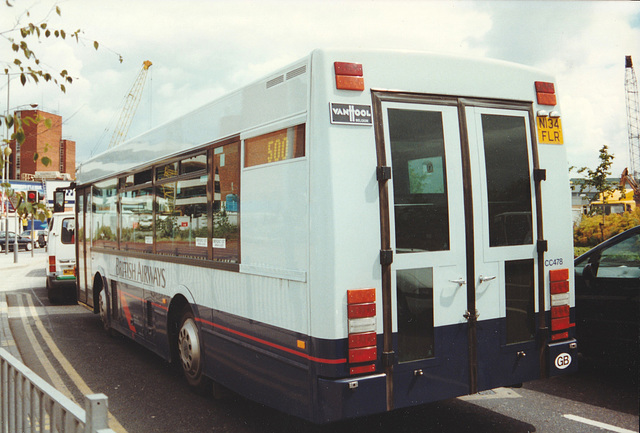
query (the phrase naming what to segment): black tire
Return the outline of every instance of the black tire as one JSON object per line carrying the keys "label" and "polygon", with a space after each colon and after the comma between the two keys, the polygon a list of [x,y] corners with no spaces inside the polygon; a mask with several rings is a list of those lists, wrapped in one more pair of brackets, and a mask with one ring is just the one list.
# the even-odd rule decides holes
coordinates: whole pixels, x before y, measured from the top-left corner
{"label": "black tire", "polygon": [[57,291],[51,284],[49,278],[46,278],[46,285],[47,295],[50,302],[50,303],[54,304],[58,304],[60,303],[60,299],[57,293]]}
{"label": "black tire", "polygon": [[183,312],[181,318],[176,341],[178,359],[182,372],[188,383],[197,393],[202,394],[211,392],[211,381],[203,373],[204,368],[202,343],[198,328],[192,311],[187,307]]}
{"label": "black tire", "polygon": [[103,287],[98,294],[98,313],[99,313],[103,328],[108,335],[112,337],[116,335],[116,331],[111,327],[111,323],[110,318],[111,318],[110,311],[109,295]]}

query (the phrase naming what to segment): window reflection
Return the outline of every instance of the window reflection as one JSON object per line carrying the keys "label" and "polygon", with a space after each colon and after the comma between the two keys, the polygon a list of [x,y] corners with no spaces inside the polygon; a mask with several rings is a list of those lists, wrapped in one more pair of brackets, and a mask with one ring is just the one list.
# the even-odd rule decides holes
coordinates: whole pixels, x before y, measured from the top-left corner
{"label": "window reflection", "polygon": [[506,282],[505,286],[506,294],[506,312],[507,344],[530,341],[535,337],[534,272],[534,263],[533,259],[525,259],[527,260],[509,261],[505,262],[505,274]]}
{"label": "window reflection", "polygon": [[107,181],[97,183],[93,189],[93,245],[97,247],[117,248],[118,217],[117,210],[118,197],[117,188],[117,179],[112,179]]}
{"label": "window reflection", "polygon": [[208,237],[207,194],[207,183],[208,177],[205,175],[197,178],[164,183],[156,187],[156,200],[157,204],[156,223],[156,253],[167,254],[191,257],[207,257]]}
{"label": "window reflection", "polygon": [[400,363],[421,359],[435,357],[434,340],[433,307],[433,268],[423,268],[421,269],[401,270],[397,271],[398,334],[398,354]]}
{"label": "window reflection", "polygon": [[150,252],[153,250],[153,188],[147,187],[121,193],[121,204],[122,208],[121,215],[121,244],[123,249]]}
{"label": "window reflection", "polygon": [[429,111],[398,109],[388,109],[390,143],[393,175],[395,223],[396,235],[396,249],[398,253],[449,250],[449,220],[442,113],[438,111]]}
{"label": "window reflection", "polygon": [[532,227],[532,215],[530,173],[525,120],[525,117],[482,114],[482,123],[486,170],[490,243],[491,247],[514,245],[533,244]]}
{"label": "window reflection", "polygon": [[213,232],[212,236],[213,260],[221,262],[237,263],[239,259],[239,210],[240,162],[239,143],[233,143],[215,148],[213,154],[213,175],[214,189],[212,209]]}

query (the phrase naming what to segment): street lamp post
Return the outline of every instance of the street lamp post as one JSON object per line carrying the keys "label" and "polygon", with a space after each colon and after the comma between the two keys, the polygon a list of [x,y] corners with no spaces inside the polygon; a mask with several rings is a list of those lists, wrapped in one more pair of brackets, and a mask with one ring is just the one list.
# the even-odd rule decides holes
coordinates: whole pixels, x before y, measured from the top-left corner
{"label": "street lamp post", "polygon": [[[5,138],[6,138],[3,149],[3,153],[4,163],[2,169],[2,180],[3,184],[7,184],[8,174],[8,155],[10,155],[9,141],[9,128],[6,122],[9,116],[10,94],[10,76],[7,72],[7,99],[5,123]],[[8,253],[8,213],[8,207],[6,203],[7,199],[4,187],[3,185],[3,191],[2,198],[3,196],[2,204],[4,216],[5,228],[5,246],[4,251],[6,256]],[[8,148],[9,152],[6,152]]]}
{"label": "street lamp post", "polygon": [[[5,123],[5,141],[2,149],[4,160],[4,164],[2,164],[2,183],[6,185],[9,181],[9,169],[8,164],[11,153],[11,149],[9,146],[9,138],[10,134],[8,125],[6,121],[9,117],[10,111],[10,83],[11,75],[19,75],[7,73],[7,99]],[[0,219],[4,213],[5,232],[5,236],[4,240],[5,244],[4,253],[8,255],[9,243],[8,235],[9,233],[9,218],[6,191],[4,188],[2,191],[2,211],[0,211]],[[14,263],[18,263],[18,223],[19,225],[17,209],[14,209],[15,217],[15,228],[14,251]],[[33,109],[37,108],[38,104],[27,104]],[[17,110],[23,106],[23,105],[13,108]]]}

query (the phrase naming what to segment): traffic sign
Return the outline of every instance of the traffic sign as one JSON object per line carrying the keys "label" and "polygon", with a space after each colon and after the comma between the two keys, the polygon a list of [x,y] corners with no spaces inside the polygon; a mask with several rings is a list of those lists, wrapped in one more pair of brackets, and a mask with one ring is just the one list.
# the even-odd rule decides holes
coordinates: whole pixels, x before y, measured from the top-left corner
{"label": "traffic sign", "polygon": [[19,201],[20,196],[18,194],[14,194],[16,195],[10,196],[8,198],[14,210],[17,209],[17,208]]}

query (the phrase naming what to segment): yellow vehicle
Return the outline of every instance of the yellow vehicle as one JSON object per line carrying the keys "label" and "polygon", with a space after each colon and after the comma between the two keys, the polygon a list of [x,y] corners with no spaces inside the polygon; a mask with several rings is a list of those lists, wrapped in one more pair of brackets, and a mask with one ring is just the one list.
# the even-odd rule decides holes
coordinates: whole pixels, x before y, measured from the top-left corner
{"label": "yellow vehicle", "polygon": [[603,194],[601,194],[598,200],[591,202],[591,206],[595,206],[604,207],[605,214],[608,215],[612,213],[622,213],[635,210],[636,205],[634,198],[634,189],[627,188],[623,194],[619,189],[611,193],[605,193],[603,201]]}

